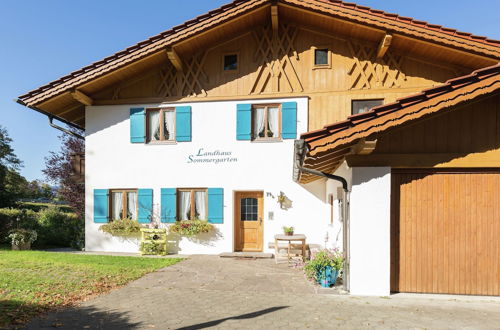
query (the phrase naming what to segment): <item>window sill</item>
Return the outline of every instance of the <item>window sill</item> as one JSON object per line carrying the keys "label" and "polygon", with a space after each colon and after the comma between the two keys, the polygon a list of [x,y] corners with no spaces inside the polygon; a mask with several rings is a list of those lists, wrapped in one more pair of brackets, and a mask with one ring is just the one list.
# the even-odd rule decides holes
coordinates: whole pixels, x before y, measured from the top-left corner
{"label": "window sill", "polygon": [[280,138],[276,138],[272,139],[259,139],[251,140],[252,143],[275,143],[282,142],[284,141]]}
{"label": "window sill", "polygon": [[330,64],[327,64],[323,65],[315,65],[311,68],[314,70],[319,69],[331,69],[331,65]]}
{"label": "window sill", "polygon": [[177,143],[177,141],[158,141],[154,142],[147,142],[146,145],[176,145]]}

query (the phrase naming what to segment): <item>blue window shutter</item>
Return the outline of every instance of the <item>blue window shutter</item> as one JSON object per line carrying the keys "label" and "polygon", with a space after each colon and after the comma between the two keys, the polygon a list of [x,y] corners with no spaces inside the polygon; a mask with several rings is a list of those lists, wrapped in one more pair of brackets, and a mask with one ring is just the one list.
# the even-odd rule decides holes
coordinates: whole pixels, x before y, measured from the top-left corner
{"label": "blue window shutter", "polygon": [[223,223],[223,188],[208,188],[208,221],[211,223],[219,224]]}
{"label": "blue window shutter", "polygon": [[109,219],[108,218],[109,213],[108,211],[108,207],[109,193],[107,189],[94,189],[94,223],[107,223]]}
{"label": "blue window shutter", "polygon": [[251,104],[237,104],[237,140],[251,140],[251,114],[252,108]]}
{"label": "blue window shutter", "polygon": [[145,120],[145,108],[130,108],[130,135],[131,143],[146,143]]}
{"label": "blue window shutter", "polygon": [[176,223],[176,188],[161,188],[161,223]]}
{"label": "blue window shutter", "polygon": [[152,218],[153,204],[153,189],[138,189],[138,219],[137,219],[139,223],[150,223]]}
{"label": "blue window shutter", "polygon": [[181,106],[176,108],[176,141],[181,142],[190,142],[192,138],[191,127],[192,129],[191,120],[191,106]]}
{"label": "blue window shutter", "polygon": [[296,139],[297,133],[297,102],[283,102],[282,105],[282,139]]}

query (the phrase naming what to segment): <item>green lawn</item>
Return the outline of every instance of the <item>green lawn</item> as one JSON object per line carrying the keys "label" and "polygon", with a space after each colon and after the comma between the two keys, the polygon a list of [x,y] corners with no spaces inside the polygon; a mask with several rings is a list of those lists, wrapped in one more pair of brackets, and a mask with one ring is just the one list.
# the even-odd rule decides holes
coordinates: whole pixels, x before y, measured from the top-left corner
{"label": "green lawn", "polygon": [[71,305],[90,296],[106,292],[112,289],[123,285],[148,273],[164,267],[172,265],[182,260],[171,258],[150,258],[78,255],[73,254],[36,251],[16,251],[0,250],[0,328],[10,325],[21,324],[42,312],[59,307]]}

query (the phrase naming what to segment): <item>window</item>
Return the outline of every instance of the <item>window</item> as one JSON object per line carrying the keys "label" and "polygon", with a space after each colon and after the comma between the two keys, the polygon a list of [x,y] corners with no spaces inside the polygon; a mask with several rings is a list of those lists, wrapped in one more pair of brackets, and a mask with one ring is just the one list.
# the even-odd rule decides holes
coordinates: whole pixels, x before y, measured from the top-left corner
{"label": "window", "polygon": [[372,108],[383,104],[383,99],[373,99],[369,100],[353,100],[352,103],[352,113],[353,115],[367,112],[368,111]]}
{"label": "window", "polygon": [[242,198],[240,204],[240,216],[241,221],[257,221],[258,219],[258,199],[256,198]]}
{"label": "window", "polygon": [[331,68],[331,52],[329,48],[327,47],[313,47],[311,48],[313,55],[313,69],[324,68]]}
{"label": "window", "polygon": [[137,190],[110,190],[110,220],[119,220],[127,218],[137,220],[138,208],[138,199]]}
{"label": "window", "polygon": [[175,141],[175,109],[171,108],[167,109],[148,109],[146,113],[147,115],[147,141],[150,142]]}
{"label": "window", "polygon": [[224,55],[223,61],[223,65],[224,71],[237,71],[238,69],[238,55],[236,54],[226,54],[228,55]]}
{"label": "window", "polygon": [[279,140],[281,131],[281,112],[280,105],[256,105],[252,107],[252,140]]}
{"label": "window", "polygon": [[178,189],[178,220],[192,220],[196,219],[205,220],[208,218],[207,193],[207,189]]}

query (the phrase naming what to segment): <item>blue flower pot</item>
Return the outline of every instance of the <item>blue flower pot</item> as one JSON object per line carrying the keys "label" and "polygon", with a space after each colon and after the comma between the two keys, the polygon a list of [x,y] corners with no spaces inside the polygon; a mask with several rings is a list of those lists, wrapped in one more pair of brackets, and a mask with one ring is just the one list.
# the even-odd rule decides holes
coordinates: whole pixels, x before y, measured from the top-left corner
{"label": "blue flower pot", "polygon": [[317,272],[317,280],[319,284],[323,287],[327,288],[335,284],[336,281],[339,274],[339,271],[329,266],[328,266]]}

